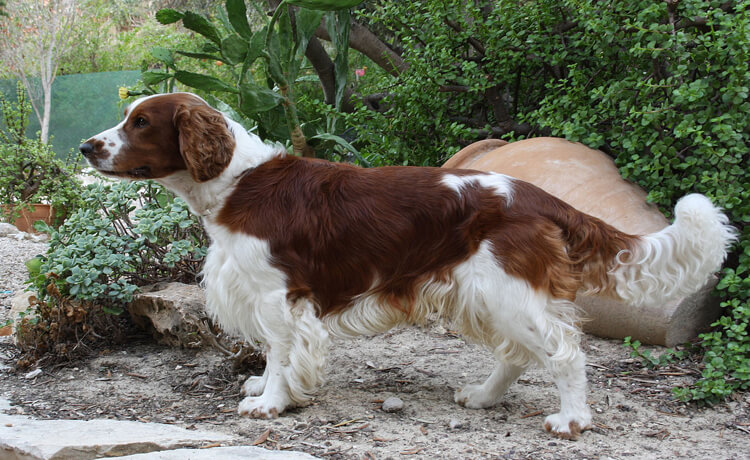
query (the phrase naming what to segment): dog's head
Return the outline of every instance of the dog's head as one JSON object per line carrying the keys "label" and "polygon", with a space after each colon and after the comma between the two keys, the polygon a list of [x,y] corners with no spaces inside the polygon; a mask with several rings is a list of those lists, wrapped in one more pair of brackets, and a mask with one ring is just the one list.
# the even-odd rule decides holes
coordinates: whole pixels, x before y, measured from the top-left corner
{"label": "dog's head", "polygon": [[90,138],[78,148],[93,168],[106,175],[130,179],[157,179],[166,177],[178,171],[187,170],[195,182],[204,182],[218,177],[231,160],[235,145],[235,141],[222,114],[208,105],[202,98],[189,93],[176,93],[150,96],[139,99],[126,109],[123,121],[117,125]]}

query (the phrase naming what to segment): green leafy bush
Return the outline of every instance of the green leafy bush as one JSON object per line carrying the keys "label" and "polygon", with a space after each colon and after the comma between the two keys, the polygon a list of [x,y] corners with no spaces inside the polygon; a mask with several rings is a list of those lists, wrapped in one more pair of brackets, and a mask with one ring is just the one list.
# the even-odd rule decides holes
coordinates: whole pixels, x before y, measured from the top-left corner
{"label": "green leafy bush", "polygon": [[31,139],[26,137],[26,129],[28,125],[31,108],[22,85],[19,83],[17,91],[17,102],[11,102],[0,94],[0,118],[5,126],[0,131],[0,206],[0,217],[11,222],[19,216],[21,207],[36,203],[50,204],[56,211],[56,220],[55,225],[59,225],[67,214],[73,212],[80,204],[80,195],[82,186],[76,175],[79,169],[75,161],[62,161],[56,158],[51,146],[37,138]]}
{"label": "green leafy bush", "polygon": [[381,151],[387,162],[438,165],[461,146],[482,137],[501,136],[514,140],[527,136],[554,135],[603,150],[614,158],[623,176],[649,190],[648,198],[669,215],[677,198],[691,192],[705,193],[726,210],[741,237],[730,256],[718,287],[725,313],[711,332],[701,336],[702,378],[689,388],[677,390],[679,397],[715,403],[736,391],[750,389],[750,339],[746,333],[750,315],[750,118],[750,17],[747,0],[734,2],[710,0],[603,2],[583,0],[525,2],[522,8],[512,1],[470,3],[450,1],[381,2],[361,15],[373,27],[386,31],[409,64],[409,70],[395,79],[380,72],[361,92],[386,94],[376,112],[363,107],[346,117],[360,138],[355,144],[365,156]]}
{"label": "green leafy bush", "polygon": [[29,286],[36,294],[32,299],[30,314],[25,316],[19,325],[19,345],[24,354],[18,365],[25,368],[40,359],[69,358],[98,342],[111,343],[122,337],[130,323],[119,316],[140,286],[166,280],[196,283],[201,262],[206,252],[207,238],[201,224],[190,214],[184,201],[174,197],[159,186],[150,182],[108,182],[88,186],[82,194],[83,205],[56,230],[38,222],[37,229],[51,233],[49,248],[45,255],[27,264],[30,274]]}
{"label": "green leafy bush", "polygon": [[31,280],[33,288],[39,293],[42,300],[46,300],[51,282],[62,297],[103,304],[113,313],[119,312],[122,306],[131,300],[138,286],[168,280],[195,283],[206,251],[207,238],[201,224],[190,214],[185,202],[172,196],[161,187],[151,182],[114,182],[89,185],[82,196],[84,205],[67,219],[57,231],[52,230],[49,250],[36,278]]}

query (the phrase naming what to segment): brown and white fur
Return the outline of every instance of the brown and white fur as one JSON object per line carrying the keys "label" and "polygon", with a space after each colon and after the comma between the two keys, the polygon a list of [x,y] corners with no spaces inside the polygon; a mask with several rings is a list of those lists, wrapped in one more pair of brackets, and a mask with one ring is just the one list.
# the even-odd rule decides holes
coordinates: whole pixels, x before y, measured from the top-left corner
{"label": "brown and white fur", "polygon": [[575,438],[592,423],[586,400],[585,357],[580,347],[574,298],[582,291],[612,296],[633,304],[652,303],[693,292],[720,266],[735,235],[725,216],[703,195],[687,195],[676,205],[674,225],[647,236],[631,236],[577,210],[532,185],[504,175],[465,170],[411,167],[364,168],[290,156],[268,145],[194,95],[179,93],[141,98],[131,105],[122,123],[89,139],[80,149],[91,165],[104,174],[129,179],[154,179],[182,197],[202,220],[212,240],[203,271],[208,310],[226,330],[264,342],[267,359],[265,373],[246,380],[238,412],[254,417],[276,417],[288,408],[306,403],[321,383],[331,337],[378,334],[404,324],[419,324],[437,316],[469,338],[485,345],[496,356],[496,366],[484,383],[468,385],[455,392],[455,401],[469,408],[487,408],[497,403],[510,385],[532,364],[544,365],[551,373],[560,392],[560,411],[545,418],[544,428],[562,438]]}

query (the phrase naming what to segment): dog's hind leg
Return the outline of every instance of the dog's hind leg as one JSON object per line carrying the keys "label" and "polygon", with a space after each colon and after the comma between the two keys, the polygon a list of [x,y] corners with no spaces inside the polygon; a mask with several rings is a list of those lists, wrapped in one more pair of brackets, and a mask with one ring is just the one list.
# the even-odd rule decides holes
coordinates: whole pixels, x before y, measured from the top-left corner
{"label": "dog's hind leg", "polygon": [[264,383],[261,395],[245,397],[239,404],[239,414],[259,418],[275,418],[287,408],[304,404],[311,396],[314,390],[323,381],[323,370],[328,352],[329,340],[328,333],[321,322],[315,315],[313,306],[309,301],[301,300],[288,307],[287,311],[277,317],[281,324],[273,324],[273,334],[264,337],[267,344],[266,367],[263,376],[247,381],[244,387],[248,394],[260,390],[260,384]]}
{"label": "dog's hind leg", "polygon": [[560,412],[547,416],[544,423],[545,429],[558,437],[566,439],[576,439],[582,431],[591,427],[592,417],[586,401],[587,382],[585,370],[585,356],[580,347],[580,332],[575,323],[575,306],[570,302],[562,300],[549,300],[545,309],[537,318],[533,331],[536,336],[527,348],[551,372],[560,394]]}
{"label": "dog's hind leg", "polygon": [[494,370],[484,383],[480,384],[470,384],[463,387],[455,392],[454,399],[457,403],[468,408],[474,409],[478,409],[491,407],[498,403],[511,384],[517,380],[525,368],[498,359],[495,366]]}
{"label": "dog's hind leg", "polygon": [[560,394],[560,411],[545,418],[544,426],[547,431],[558,437],[566,439],[576,439],[583,430],[591,428],[591,414],[586,401],[586,388],[585,357],[583,352],[578,352],[562,361],[554,361],[550,360],[546,363],[548,368],[552,373]]}

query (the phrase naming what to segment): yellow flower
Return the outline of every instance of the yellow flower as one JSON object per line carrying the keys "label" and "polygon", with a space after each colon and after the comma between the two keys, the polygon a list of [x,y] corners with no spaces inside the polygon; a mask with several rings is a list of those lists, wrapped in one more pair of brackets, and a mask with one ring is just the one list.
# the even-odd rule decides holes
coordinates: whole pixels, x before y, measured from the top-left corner
{"label": "yellow flower", "polygon": [[129,96],[129,92],[127,88],[125,87],[120,87],[118,91],[119,98],[125,100],[123,99],[127,99]]}

